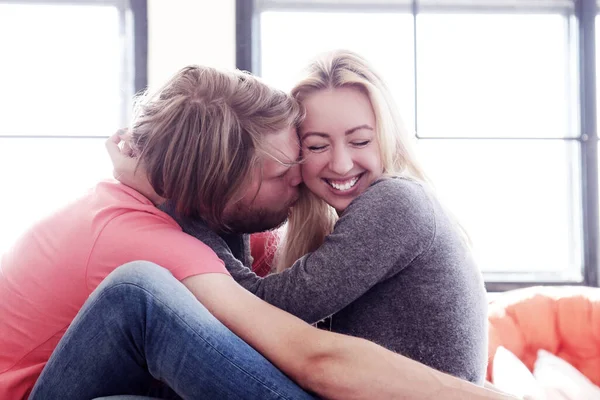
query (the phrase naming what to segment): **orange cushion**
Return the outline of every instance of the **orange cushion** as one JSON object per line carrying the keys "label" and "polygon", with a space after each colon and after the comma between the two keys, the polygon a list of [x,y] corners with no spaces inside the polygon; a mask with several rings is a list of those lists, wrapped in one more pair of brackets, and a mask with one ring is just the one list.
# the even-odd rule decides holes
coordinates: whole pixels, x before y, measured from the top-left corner
{"label": "orange cushion", "polygon": [[539,349],[544,349],[564,359],[585,375],[596,385],[600,385],[600,288],[576,287],[533,287],[503,293],[491,302],[488,316],[489,324],[488,380],[492,377],[493,360],[496,350],[501,344],[522,360],[531,371]]}

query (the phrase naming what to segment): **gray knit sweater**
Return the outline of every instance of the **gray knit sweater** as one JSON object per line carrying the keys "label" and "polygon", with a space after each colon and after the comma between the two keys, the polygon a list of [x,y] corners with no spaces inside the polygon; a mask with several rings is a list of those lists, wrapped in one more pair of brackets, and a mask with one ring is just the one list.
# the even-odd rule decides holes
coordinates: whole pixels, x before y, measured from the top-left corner
{"label": "gray knit sweater", "polygon": [[262,299],[311,323],[331,316],[330,326],[332,331],[364,338],[439,370],[481,385],[485,376],[487,357],[487,301],[482,277],[456,225],[428,189],[421,184],[407,179],[397,178],[377,181],[349,205],[322,246],[318,250],[303,257],[285,272],[260,278],[244,264],[246,241],[241,237],[219,237],[199,221],[179,220],[185,231],[210,246],[225,263],[228,270],[237,282]]}

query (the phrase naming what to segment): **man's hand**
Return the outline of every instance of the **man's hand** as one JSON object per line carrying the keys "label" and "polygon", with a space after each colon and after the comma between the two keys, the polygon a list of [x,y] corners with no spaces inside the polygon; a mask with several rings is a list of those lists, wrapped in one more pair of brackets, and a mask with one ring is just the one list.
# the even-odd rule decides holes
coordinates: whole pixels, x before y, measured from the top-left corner
{"label": "man's hand", "polygon": [[142,165],[138,165],[138,159],[134,157],[133,152],[126,139],[127,129],[120,129],[106,141],[106,147],[113,165],[113,177],[122,183],[134,189],[150,200],[153,204],[158,205],[166,200],[159,196],[154,190],[149,181],[145,170]]}

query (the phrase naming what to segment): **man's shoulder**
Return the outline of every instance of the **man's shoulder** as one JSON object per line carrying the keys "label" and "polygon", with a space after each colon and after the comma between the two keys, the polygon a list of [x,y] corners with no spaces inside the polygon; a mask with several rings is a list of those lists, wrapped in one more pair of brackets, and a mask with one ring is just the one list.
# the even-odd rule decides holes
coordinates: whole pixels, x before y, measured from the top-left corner
{"label": "man's shoulder", "polygon": [[82,202],[81,206],[89,209],[86,211],[94,215],[94,225],[98,224],[103,225],[109,224],[113,227],[124,228],[131,225],[146,229],[159,229],[166,228],[181,231],[181,228],[175,220],[165,212],[154,206],[152,202],[136,191],[116,181],[103,181],[97,185],[89,196],[86,202]]}
{"label": "man's shoulder", "polygon": [[114,266],[137,260],[149,261],[168,269],[179,281],[193,275],[214,272],[226,273],[223,262],[207,244],[182,231],[181,227],[170,217],[158,209],[156,213],[137,210],[129,210],[108,220],[98,236],[93,249],[89,264],[93,271],[89,275],[92,283],[96,284],[108,274]]}

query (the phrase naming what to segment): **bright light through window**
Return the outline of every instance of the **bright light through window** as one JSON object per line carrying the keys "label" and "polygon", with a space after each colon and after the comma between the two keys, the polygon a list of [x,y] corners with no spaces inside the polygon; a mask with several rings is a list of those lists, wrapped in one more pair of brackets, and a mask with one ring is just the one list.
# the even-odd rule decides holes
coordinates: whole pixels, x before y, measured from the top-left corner
{"label": "bright light through window", "polygon": [[132,92],[122,87],[123,51],[123,40],[120,35],[119,14],[116,7],[102,6],[40,5],[0,4],[0,83],[0,108],[2,112],[0,123],[0,135],[106,135],[120,126],[123,121],[123,106]]}
{"label": "bright light through window", "polygon": [[575,81],[575,64],[570,62],[569,33],[568,19],[561,15],[546,14],[510,15],[486,14],[468,15],[446,14],[422,14],[417,17],[418,59],[418,130],[420,136],[460,137],[575,137],[579,132],[571,115],[573,96],[570,91]]}
{"label": "bright light through window", "polygon": [[341,13],[319,12],[263,12],[260,19],[261,29],[261,76],[270,83],[282,89],[289,90],[295,84],[302,69],[319,53],[336,49],[352,50],[366,57],[377,69],[383,75],[401,110],[405,123],[414,132],[414,85],[413,16],[405,13]]}
{"label": "bright light through window", "polygon": [[[560,139],[578,136],[578,116],[573,114],[577,106],[573,90],[577,78],[573,61],[572,35],[567,17],[557,14],[419,14],[417,18],[417,81],[414,80],[414,56],[413,17],[409,14],[286,12],[269,11],[261,13],[261,73],[269,82],[288,90],[298,79],[296,72],[320,51],[346,47],[363,55],[378,69],[389,84],[408,125],[413,126],[415,87],[417,92],[417,129],[420,137],[469,138],[475,139],[418,139],[418,150],[441,198],[469,233],[480,265],[489,278],[496,272],[505,274],[500,279],[532,280],[577,279],[581,277],[581,237],[580,156],[577,143]],[[491,140],[492,137],[520,139]],[[508,277],[507,273],[527,274]]]}
{"label": "bright light through window", "polygon": [[530,140],[511,141],[507,140],[421,140],[418,149],[427,171],[444,204],[451,210],[470,235],[480,267],[486,272],[535,273],[536,280],[577,279],[580,274],[582,243],[580,223],[581,219],[580,175],[577,162],[579,155],[577,142]]}
{"label": "bright light through window", "polygon": [[[568,19],[561,15],[495,15],[425,15],[418,16],[418,130],[421,137],[442,137],[557,138],[578,136],[579,130],[571,113],[577,107],[570,90],[576,86],[575,66],[570,59]],[[420,140],[418,146],[428,172],[446,203],[470,233],[481,268],[489,272],[532,272],[537,274],[533,279],[542,280],[542,273],[555,273],[545,279],[576,279],[580,277],[582,262],[581,234],[580,157],[577,143],[560,140],[451,140]]]}

